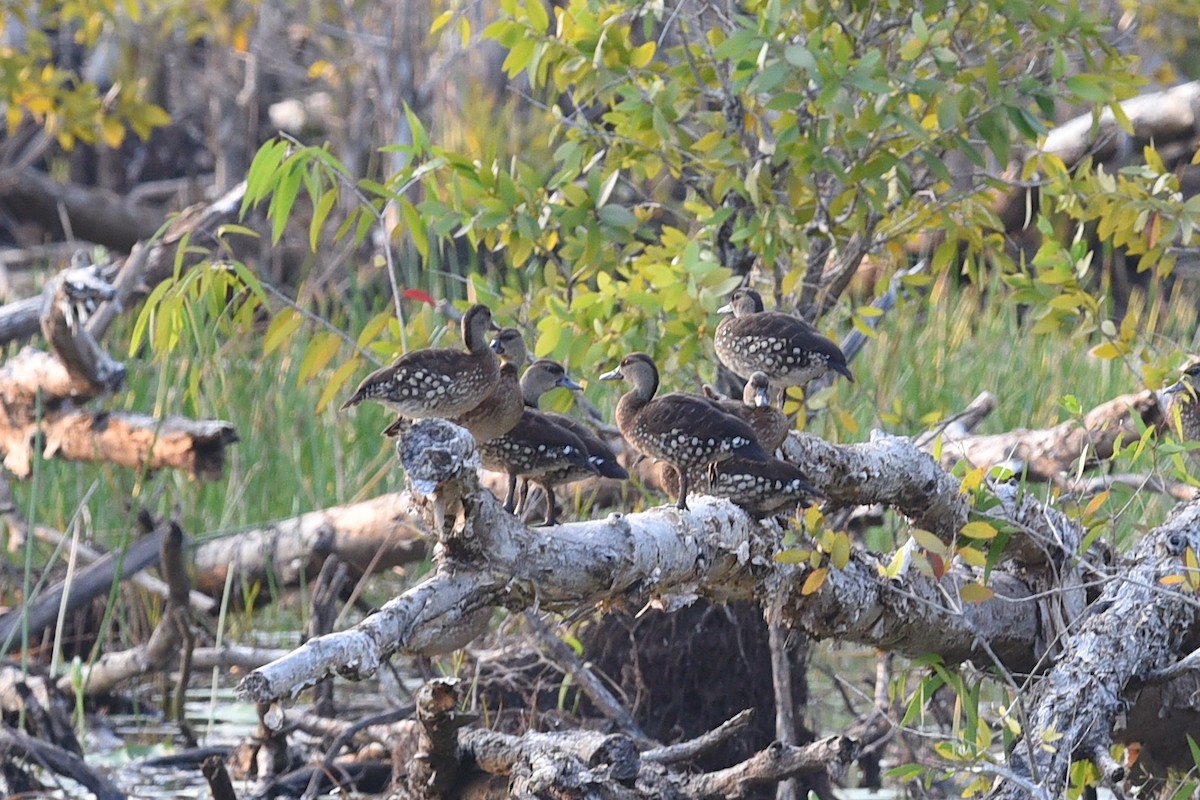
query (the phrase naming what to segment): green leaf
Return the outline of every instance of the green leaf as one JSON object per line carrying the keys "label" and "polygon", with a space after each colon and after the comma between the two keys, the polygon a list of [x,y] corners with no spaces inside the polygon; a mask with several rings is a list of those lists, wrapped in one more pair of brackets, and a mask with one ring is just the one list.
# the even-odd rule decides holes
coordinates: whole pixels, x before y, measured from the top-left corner
{"label": "green leaf", "polygon": [[428,258],[429,248],[429,238],[425,222],[411,202],[404,198],[400,198],[397,202],[405,222],[406,227],[418,252],[423,259]]}
{"label": "green leaf", "polygon": [[285,166],[285,170],[275,187],[268,208],[268,214],[272,223],[272,243],[279,243],[303,181],[305,170],[305,159],[294,154]]}
{"label": "green leaf", "polygon": [[1111,97],[1111,92],[1105,79],[1098,75],[1087,73],[1081,73],[1067,78],[1065,82],[1068,89],[1080,99],[1096,103],[1107,103]]}
{"label": "green leaf", "polygon": [[309,242],[312,252],[317,252],[319,235],[330,212],[339,197],[336,187],[331,187],[321,195],[314,208],[309,230]]}
{"label": "green leaf", "polygon": [[277,179],[277,171],[289,148],[289,143],[282,139],[272,139],[262,145],[257,152],[247,172],[246,187],[238,217],[244,217],[247,209],[255,205],[270,192]]}
{"label": "green leaf", "polygon": [[528,16],[531,27],[539,33],[545,33],[549,27],[549,16],[543,3],[543,0],[528,0],[527,7]]}

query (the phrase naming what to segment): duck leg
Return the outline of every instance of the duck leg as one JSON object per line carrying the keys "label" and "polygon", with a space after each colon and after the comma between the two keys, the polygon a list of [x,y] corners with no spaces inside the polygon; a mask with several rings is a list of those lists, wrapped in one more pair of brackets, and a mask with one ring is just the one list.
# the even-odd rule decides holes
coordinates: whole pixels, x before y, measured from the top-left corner
{"label": "duck leg", "polygon": [[557,519],[558,509],[555,494],[551,485],[541,484],[543,490],[546,496],[546,505],[547,511],[545,521],[546,526],[554,526],[558,524]]}
{"label": "duck leg", "polygon": [[676,468],[679,475],[679,495],[677,501],[677,508],[681,510],[688,510],[686,499],[688,494],[689,482],[689,475],[688,470],[681,468]]}
{"label": "duck leg", "polygon": [[513,514],[515,507],[515,503],[517,476],[515,472],[509,472],[509,479],[507,492],[504,507],[507,512]]}
{"label": "duck leg", "polygon": [[528,499],[531,483],[528,478],[522,478],[518,504],[522,521],[527,521],[528,515]]}

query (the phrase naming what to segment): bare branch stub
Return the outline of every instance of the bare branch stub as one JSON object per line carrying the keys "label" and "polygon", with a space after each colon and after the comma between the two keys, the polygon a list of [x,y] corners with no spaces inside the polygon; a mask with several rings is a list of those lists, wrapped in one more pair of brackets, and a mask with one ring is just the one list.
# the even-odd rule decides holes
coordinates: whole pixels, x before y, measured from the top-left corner
{"label": "bare branch stub", "polygon": [[100,302],[112,300],[116,289],[103,277],[101,264],[77,264],[61,272],[49,281],[44,288],[39,323],[51,351],[62,363],[71,377],[94,387],[91,396],[114,392],[123,385],[126,373],[126,367],[113,359],[97,343],[85,324],[88,315]]}

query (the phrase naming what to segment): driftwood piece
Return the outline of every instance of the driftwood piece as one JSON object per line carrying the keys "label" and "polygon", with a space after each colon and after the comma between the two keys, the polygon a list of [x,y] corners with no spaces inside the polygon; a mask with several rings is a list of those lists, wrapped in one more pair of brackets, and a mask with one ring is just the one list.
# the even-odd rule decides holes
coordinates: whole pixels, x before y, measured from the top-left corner
{"label": "driftwood piece", "polygon": [[89,461],[99,460],[142,469],[173,468],[185,470],[194,477],[213,478],[222,474],[225,447],[237,439],[232,425],[219,421],[194,421],[178,418],[158,420],[148,416],[121,412],[86,412],[72,406],[117,389],[123,382],[126,371],[97,345],[93,328],[82,322],[89,304],[99,302],[111,307],[118,297],[118,289],[103,280],[95,267],[76,266],[48,282],[40,308],[40,326],[54,355],[26,347],[0,370],[0,438],[5,467],[20,478],[29,474],[35,445],[41,444],[44,456]]}
{"label": "driftwood piece", "polygon": [[124,365],[117,362],[100,347],[84,325],[89,307],[115,298],[115,289],[103,278],[101,265],[80,264],[64,270],[48,281],[42,293],[42,304],[39,316],[40,327],[50,349],[63,364],[70,375],[95,387],[94,394],[117,391],[123,383],[126,373]]}
{"label": "driftwood piece", "polygon": [[318,574],[326,558],[331,556],[350,565],[359,574],[420,562],[427,555],[427,543],[418,509],[411,504],[411,497],[402,493],[390,493],[365,501],[306,513],[259,528],[243,531],[236,536],[211,540],[197,547],[194,558],[195,585],[210,596],[218,596],[224,591],[229,571],[233,571],[241,584],[265,583],[270,578],[282,586],[294,586]]}
{"label": "driftwood piece", "polygon": [[[880,564],[871,554],[856,552],[843,570],[831,570],[821,590],[805,596],[799,589],[808,575],[807,566],[782,569],[775,562],[781,531],[774,521],[757,523],[727,501],[700,496],[687,512],[670,507],[531,531],[504,512],[491,493],[479,492],[469,435],[447,422],[421,420],[400,443],[401,450],[424,457],[424,463],[405,459],[407,480],[431,494],[407,496],[438,538],[439,567],[433,574],[352,629],[308,641],[286,658],[247,675],[238,689],[244,698],[266,700],[289,696],[336,672],[351,677],[369,676],[393,652],[446,652],[469,642],[484,629],[495,607],[573,611],[585,604],[620,599],[636,607],[648,601],[669,607],[702,595],[718,601],[751,597],[768,590],[789,597],[784,613],[816,637],[837,636],[911,654],[936,652],[953,661],[973,656],[980,640],[997,640],[999,651],[1016,666],[1035,662],[1036,615],[1021,605],[1029,592],[1018,578],[997,572],[990,583],[998,598],[963,608],[954,598],[957,586],[978,578],[964,568],[945,577],[945,585],[914,570],[891,583],[880,579]],[[863,445],[809,447],[824,454],[828,469],[814,474],[828,495],[845,494],[847,502],[870,503],[889,496],[911,501],[916,514],[921,483],[913,483],[910,495],[896,489],[927,473],[944,477],[926,488],[925,509],[954,508],[962,499],[957,484],[922,453],[892,436]],[[873,464],[872,480],[847,465]],[[837,475],[854,484],[854,489],[834,485]]]}

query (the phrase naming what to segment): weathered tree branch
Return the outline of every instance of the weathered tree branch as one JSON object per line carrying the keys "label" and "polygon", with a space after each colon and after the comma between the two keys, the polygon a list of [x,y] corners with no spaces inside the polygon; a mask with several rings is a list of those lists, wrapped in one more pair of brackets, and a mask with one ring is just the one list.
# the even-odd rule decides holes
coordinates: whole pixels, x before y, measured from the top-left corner
{"label": "weathered tree branch", "polygon": [[1030,480],[1063,484],[1065,476],[1077,472],[1080,458],[1088,465],[1110,458],[1118,442],[1135,442],[1141,434],[1132,417],[1136,415],[1143,425],[1161,429],[1165,424],[1166,418],[1157,392],[1147,390],[1131,395],[1124,395],[1103,403],[1086,413],[1080,421],[1068,420],[1048,429],[1018,429],[998,434],[957,436],[948,431],[942,440],[942,467],[949,469],[960,460],[965,460],[972,468],[1004,465]]}
{"label": "weathered tree branch", "polygon": [[[971,657],[985,640],[1015,667],[1035,662],[1036,615],[1021,603],[1030,594],[1019,579],[997,571],[990,582],[997,599],[964,607],[957,599],[957,587],[979,577],[961,567],[939,582],[914,571],[889,582],[880,578],[880,564],[872,554],[856,552],[842,570],[832,570],[820,591],[804,596],[800,590],[808,568],[781,569],[774,559],[780,536],[775,522],[756,523],[730,503],[701,496],[688,512],[667,508],[556,527],[553,535],[521,526],[486,492],[479,492],[472,446],[450,424],[423,420],[400,443],[409,481],[430,495],[409,497],[438,537],[439,567],[431,576],[352,629],[311,640],[287,657],[247,676],[239,689],[245,697],[263,701],[291,695],[336,672],[353,678],[369,675],[393,652],[445,652],[468,643],[484,629],[494,607],[574,610],[581,605],[619,598],[638,605],[649,600],[669,607],[701,595],[720,601],[777,591],[789,598],[783,612],[815,637],[837,636],[911,654],[939,652],[950,662]],[[840,503],[896,501],[951,536],[951,515],[964,522],[967,514],[956,481],[940,471],[930,458],[895,436],[860,445],[832,446],[810,437],[798,437],[797,449],[814,457],[813,480]]]}
{"label": "weathered tree branch", "polygon": [[63,272],[47,284],[39,310],[39,324],[54,355],[26,347],[0,369],[0,449],[4,454],[4,465],[19,478],[28,475],[36,443],[44,443],[43,456],[82,460],[99,460],[145,469],[168,467],[187,470],[193,477],[216,478],[223,471],[225,447],[237,439],[229,423],[168,418],[164,420],[128,413],[84,412],[72,406],[117,389],[124,381],[125,367],[109,357],[93,338],[103,327],[83,324],[88,304],[99,302],[112,309],[123,290],[104,281],[95,266],[77,266]]}
{"label": "weathered tree branch", "polygon": [[50,230],[59,231],[63,212],[69,221],[71,232],[75,237],[100,244],[115,250],[126,251],[138,241],[152,237],[165,218],[163,210],[128,203],[124,198],[106,189],[59,183],[41,170],[27,168],[0,170],[0,205],[16,218],[35,221]]}
{"label": "weathered tree branch", "polygon": [[[111,552],[78,572],[69,584],[62,582],[50,587],[35,599],[28,600],[22,607],[0,615],[0,651],[7,651],[6,646],[23,626],[27,626],[31,637],[40,636],[43,630],[53,624],[60,612],[70,613],[89,603],[96,597],[107,593],[114,581],[118,582],[158,562],[164,529],[158,529],[138,539],[117,559]],[[121,570],[116,573],[118,564]]]}
{"label": "weathered tree branch", "polygon": [[[1187,587],[1195,585],[1198,577],[1186,569],[1185,552],[1200,552],[1200,502],[1177,508],[1169,520],[1141,539],[1095,605],[1095,613],[1083,617],[1079,625],[1065,641],[1063,653],[1051,671],[1037,683],[1029,717],[1031,726],[1009,755],[1009,768],[1018,779],[1002,781],[990,797],[1016,799],[1031,796],[1023,784],[1036,784],[1039,797],[1054,798],[1064,796],[1073,759],[1094,759],[1108,783],[1120,782],[1124,775],[1105,770],[1105,756],[1114,739],[1114,726],[1129,707],[1129,692],[1139,689],[1145,681],[1189,652],[1196,645],[1198,608],[1195,591]],[[1186,730],[1174,730],[1176,741],[1162,735],[1161,706],[1152,701],[1149,716],[1156,728],[1135,733],[1148,756],[1170,764],[1155,748],[1168,752],[1181,747]],[[1195,691],[1195,676],[1180,677]]]}

